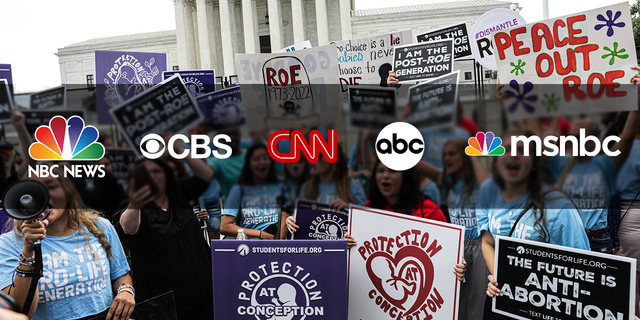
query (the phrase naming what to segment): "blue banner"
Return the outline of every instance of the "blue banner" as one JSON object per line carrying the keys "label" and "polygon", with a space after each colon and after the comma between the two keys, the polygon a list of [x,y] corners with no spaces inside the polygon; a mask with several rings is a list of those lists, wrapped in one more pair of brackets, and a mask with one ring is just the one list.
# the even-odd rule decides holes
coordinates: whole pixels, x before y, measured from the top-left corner
{"label": "blue banner", "polygon": [[290,320],[317,319],[347,320],[347,258],[346,241],[243,241],[229,240],[227,241],[211,241],[215,319],[255,319],[259,320],[276,319]]}
{"label": "blue banner", "polygon": [[207,119],[211,130],[218,130],[232,127],[236,127],[244,124],[246,119],[245,112],[242,103],[242,99],[239,86],[235,86],[197,97],[196,100],[203,116]]}
{"label": "blue banner", "polygon": [[349,214],[347,209],[340,211],[332,210],[328,204],[310,201],[298,200],[294,214],[299,229],[291,237],[299,240],[304,239],[329,240],[339,240],[343,238],[344,234],[348,232],[348,228]]}
{"label": "blue banner", "polygon": [[176,74],[180,75],[191,96],[195,98],[202,95],[216,91],[215,80],[215,70],[186,70],[184,71],[164,71],[162,75],[163,75],[163,80],[165,80]]}
{"label": "blue banner", "polygon": [[6,79],[8,84],[9,84],[9,88],[12,99],[13,99],[14,94],[13,83],[12,77],[11,64],[0,64],[0,79]]}

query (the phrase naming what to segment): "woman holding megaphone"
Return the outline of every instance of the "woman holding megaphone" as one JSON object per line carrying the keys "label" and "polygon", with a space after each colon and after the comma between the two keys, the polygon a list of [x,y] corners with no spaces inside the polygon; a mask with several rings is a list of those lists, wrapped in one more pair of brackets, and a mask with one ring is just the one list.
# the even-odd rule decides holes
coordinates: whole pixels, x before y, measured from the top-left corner
{"label": "woman holding megaphone", "polygon": [[[123,250],[114,227],[97,212],[85,208],[72,182],[63,177],[61,168],[52,170],[59,177],[34,178],[43,184],[28,180],[19,182],[8,189],[3,200],[7,214],[19,219],[13,219],[13,231],[0,235],[0,288],[11,296],[24,308],[30,290],[36,289],[27,314],[34,319],[79,319],[102,315],[109,319],[129,319],[135,305],[135,293],[129,273],[129,267]],[[21,204],[27,203],[26,193],[35,199],[47,199],[37,205],[35,217],[27,215],[16,206],[8,205],[18,197]],[[31,287],[32,278],[37,281],[38,276],[33,267],[41,264],[43,272],[37,287]],[[42,256],[42,262],[37,261],[34,243],[39,240]]]}

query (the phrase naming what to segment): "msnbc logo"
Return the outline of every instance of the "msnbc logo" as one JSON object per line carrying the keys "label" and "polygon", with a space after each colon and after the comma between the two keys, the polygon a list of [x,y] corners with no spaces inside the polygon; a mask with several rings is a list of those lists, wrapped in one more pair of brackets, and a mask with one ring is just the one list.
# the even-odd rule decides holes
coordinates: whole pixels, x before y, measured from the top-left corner
{"label": "msnbc logo", "polygon": [[72,116],[67,120],[61,116],[55,116],[50,121],[48,126],[39,126],[35,133],[35,137],[37,141],[32,144],[29,149],[29,155],[35,160],[99,160],[104,156],[105,152],[104,146],[97,141],[99,135],[97,129],[92,126],[85,126],[84,120],[80,117],[76,116]]}
{"label": "msnbc logo", "polygon": [[503,146],[501,146],[502,141],[500,137],[495,137],[492,132],[487,132],[486,134],[482,132],[478,132],[475,137],[469,138],[468,143],[470,144],[465,149],[465,153],[470,156],[501,156],[505,154],[505,150]]}

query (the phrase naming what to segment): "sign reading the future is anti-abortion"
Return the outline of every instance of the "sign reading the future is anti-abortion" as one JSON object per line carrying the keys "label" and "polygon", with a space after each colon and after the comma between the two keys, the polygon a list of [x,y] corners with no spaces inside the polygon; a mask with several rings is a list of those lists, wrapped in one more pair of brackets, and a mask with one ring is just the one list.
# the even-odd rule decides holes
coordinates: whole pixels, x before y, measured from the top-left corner
{"label": "sign reading the future is anti-abortion", "polygon": [[636,272],[637,260],[620,256],[575,249],[551,244],[498,236],[495,245],[495,270],[494,275],[501,291],[500,295],[492,299],[492,307],[494,312],[516,319],[601,319],[630,320],[634,319]]}
{"label": "sign reading the future is anti-abortion", "polygon": [[358,39],[339,41],[335,42],[338,53],[339,72],[342,101],[346,101],[346,93],[349,86],[366,85],[373,85],[382,87],[386,87],[387,78],[389,73],[392,69],[393,55],[393,50],[394,46],[409,44],[413,42],[412,31],[405,31]]}
{"label": "sign reading the future is anti-abortion", "polygon": [[160,53],[107,51],[95,50],[96,78],[96,104],[99,124],[114,124],[108,110],[137,95],[156,84],[162,82],[162,77],[161,73],[166,70],[166,53]]}
{"label": "sign reading the future is anti-abortion", "polygon": [[59,87],[53,88],[34,93],[30,95],[30,110],[58,110],[65,109],[66,101],[66,86],[61,86]]}
{"label": "sign reading the future is anti-abortion", "polygon": [[406,116],[404,121],[412,124],[416,127],[422,130],[430,130],[442,127],[448,127],[453,126],[456,120],[458,100],[458,89],[459,71],[427,81],[409,88],[409,99],[410,113]]}
{"label": "sign reading the future is anti-abortion", "polygon": [[180,71],[164,71],[162,74],[164,80],[168,79],[175,74],[180,74],[181,77],[190,94],[195,98],[202,95],[216,91],[215,76],[215,70],[182,70]]}
{"label": "sign reading the future is anti-abortion", "polygon": [[349,319],[375,319],[379,320],[406,319],[432,319],[453,320],[457,319],[459,306],[458,297],[460,286],[453,271],[454,266],[462,262],[464,234],[464,227],[387,211],[351,206],[349,221],[349,233],[357,240],[357,246],[351,248],[349,258]]}
{"label": "sign reading the future is anti-abortion", "polygon": [[515,120],[562,115],[637,110],[637,88],[629,82],[633,75],[638,73],[630,68],[637,65],[633,28],[628,3],[621,3],[615,5],[516,27],[511,29],[499,31],[493,34],[495,53],[500,81],[505,84],[503,90],[508,96],[504,102],[509,120]]}
{"label": "sign reading the future is anti-abortion", "polygon": [[309,240],[275,241],[211,241],[213,286],[215,319],[233,319],[260,320],[283,319],[292,320],[315,319],[347,320],[347,256],[346,241],[315,241]]}
{"label": "sign reading the future is anti-abortion", "polygon": [[329,45],[282,53],[262,54],[237,54],[235,59],[241,90],[242,99],[247,118],[246,125],[253,130],[274,129],[292,129],[301,123],[314,127],[335,122],[338,118],[339,112],[338,64],[335,45]]}
{"label": "sign reading the future is anti-abortion", "polygon": [[292,235],[292,239],[340,240],[343,238],[344,234],[348,232],[348,210],[334,210],[327,204],[317,202],[301,200],[297,200],[294,216],[299,229]]}

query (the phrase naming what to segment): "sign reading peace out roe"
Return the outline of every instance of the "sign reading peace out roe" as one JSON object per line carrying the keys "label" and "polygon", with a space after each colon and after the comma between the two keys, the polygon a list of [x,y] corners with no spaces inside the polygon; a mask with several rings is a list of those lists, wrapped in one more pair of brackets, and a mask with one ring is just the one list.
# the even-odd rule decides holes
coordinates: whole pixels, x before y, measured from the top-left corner
{"label": "sign reading peace out roe", "polygon": [[393,70],[396,74],[399,82],[415,82],[440,76],[452,72],[453,68],[453,39],[446,39],[444,40],[434,41],[394,47],[394,51]]}
{"label": "sign reading peace out roe", "polygon": [[516,319],[618,319],[632,320],[634,316],[636,273],[636,260],[619,256],[588,251],[507,237],[497,236],[495,248],[495,276],[502,294],[492,300],[493,311]]}
{"label": "sign reading peace out roe", "polygon": [[289,320],[318,319],[347,320],[347,296],[346,241],[323,241],[303,240],[281,241],[211,241],[212,259],[212,270],[215,319],[263,320],[284,319]]}
{"label": "sign reading peace out roe", "polygon": [[636,54],[632,23],[628,3],[622,3],[615,5],[499,31],[493,34],[495,56],[501,81],[504,85],[503,91],[509,96],[504,101],[509,120],[514,120],[572,114],[612,112],[616,111],[637,110],[637,87],[628,82],[636,72],[630,68],[636,65]]}
{"label": "sign reading peace out roe", "polygon": [[150,133],[161,134],[168,131],[175,133],[180,133],[203,119],[196,103],[187,90],[179,75],[175,75],[139,95],[114,108],[109,111],[120,128],[124,136],[138,155],[140,151],[139,146],[143,137]]}
{"label": "sign reading peace out roe", "polygon": [[453,271],[454,266],[462,261],[464,237],[464,227],[387,211],[352,206],[350,210],[349,233],[357,240],[357,246],[351,248],[349,258],[349,319],[372,319],[381,320],[402,319],[406,320],[433,319],[453,320],[457,319],[459,284]]}
{"label": "sign reading peace out roe", "polygon": [[301,200],[297,200],[294,216],[299,229],[292,235],[292,239],[333,240],[341,240],[348,231],[348,210],[337,211],[330,208],[328,204],[317,202]]}

